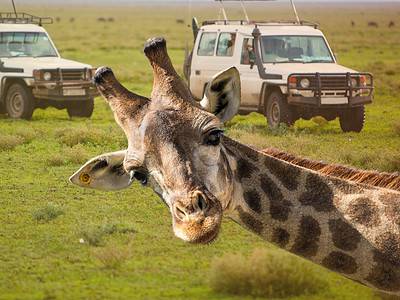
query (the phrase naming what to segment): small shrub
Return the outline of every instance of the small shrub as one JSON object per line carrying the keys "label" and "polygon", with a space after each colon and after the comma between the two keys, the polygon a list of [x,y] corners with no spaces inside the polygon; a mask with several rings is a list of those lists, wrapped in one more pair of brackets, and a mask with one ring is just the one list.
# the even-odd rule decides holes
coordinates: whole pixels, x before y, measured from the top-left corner
{"label": "small shrub", "polygon": [[40,208],[35,211],[34,211],[32,215],[35,220],[39,222],[48,222],[58,217],[59,216],[64,214],[64,212],[62,208],[56,205],[49,203],[45,206]]}
{"label": "small shrub", "polygon": [[82,128],[72,129],[62,129],[55,131],[55,135],[61,143],[71,147],[80,144],[91,144],[96,145],[101,144],[105,142],[109,139],[107,134],[99,129],[93,128]]}
{"label": "small shrub", "polygon": [[32,128],[27,126],[25,127],[19,128],[15,131],[15,135],[20,137],[23,138],[24,142],[24,143],[28,143],[35,139],[38,135],[39,133]]}
{"label": "small shrub", "polygon": [[101,226],[94,226],[89,227],[86,229],[81,231],[81,234],[84,242],[87,242],[89,245],[97,247],[103,245],[104,241],[103,240],[106,235],[111,235],[117,233],[125,234],[128,233],[135,233],[135,230],[131,227],[126,225],[114,224],[105,224]]}
{"label": "small shrub", "polygon": [[46,163],[49,166],[61,166],[67,163],[67,162],[64,156],[59,153],[55,153],[55,154],[47,158]]}
{"label": "small shrub", "polygon": [[9,150],[13,150],[15,147],[24,143],[24,139],[20,136],[8,135],[2,135],[4,134],[0,135],[0,150],[5,151]]}
{"label": "small shrub", "polygon": [[326,125],[328,122],[326,119],[320,116],[315,116],[317,117],[312,118],[312,121],[317,124],[317,125],[322,126]]}
{"label": "small shrub", "polygon": [[113,245],[109,245],[103,248],[94,249],[92,252],[94,257],[99,261],[104,268],[109,269],[117,269],[128,260],[132,257],[130,244],[124,247],[117,247]]}
{"label": "small shrub", "polygon": [[391,69],[390,70],[386,70],[385,73],[385,74],[389,76],[393,76],[397,74],[396,73],[395,70]]}
{"label": "small shrub", "polygon": [[87,161],[87,160],[89,156],[86,150],[83,145],[79,144],[76,145],[70,148],[67,148],[63,151],[67,161],[76,164],[81,164]]}
{"label": "small shrub", "polygon": [[249,258],[245,258],[243,255],[233,254],[226,255],[213,261],[210,276],[210,285],[214,291],[224,293],[236,295],[245,295],[255,297],[263,297],[280,298],[314,293],[324,287],[324,282],[320,279],[319,274],[311,264],[301,260],[291,255],[269,250],[259,250],[255,249]]}

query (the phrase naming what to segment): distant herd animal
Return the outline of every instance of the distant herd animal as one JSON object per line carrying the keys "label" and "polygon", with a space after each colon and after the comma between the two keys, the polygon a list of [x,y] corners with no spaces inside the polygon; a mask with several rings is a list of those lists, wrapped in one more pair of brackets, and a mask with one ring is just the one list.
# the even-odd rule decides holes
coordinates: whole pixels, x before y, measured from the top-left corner
{"label": "distant herd animal", "polygon": [[100,17],[96,19],[98,20],[96,21],[101,22],[113,22],[116,20],[112,17],[107,18],[101,17]]}
{"label": "distant herd animal", "polygon": [[[370,21],[367,23],[368,27],[373,27],[378,28],[379,26],[380,25],[376,22],[374,21]],[[392,19],[388,24],[388,27],[391,28],[395,27],[395,23]],[[354,20],[351,20],[351,26],[354,27],[356,26],[356,24]]]}

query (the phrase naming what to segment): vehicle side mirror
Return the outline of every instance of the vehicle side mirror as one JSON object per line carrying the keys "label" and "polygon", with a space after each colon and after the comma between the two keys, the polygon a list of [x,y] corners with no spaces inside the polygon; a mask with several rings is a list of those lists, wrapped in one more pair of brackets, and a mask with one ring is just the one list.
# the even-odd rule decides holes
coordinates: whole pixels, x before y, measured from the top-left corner
{"label": "vehicle side mirror", "polygon": [[252,52],[249,59],[250,69],[253,69],[254,66],[256,62],[255,63],[255,59],[254,52]]}

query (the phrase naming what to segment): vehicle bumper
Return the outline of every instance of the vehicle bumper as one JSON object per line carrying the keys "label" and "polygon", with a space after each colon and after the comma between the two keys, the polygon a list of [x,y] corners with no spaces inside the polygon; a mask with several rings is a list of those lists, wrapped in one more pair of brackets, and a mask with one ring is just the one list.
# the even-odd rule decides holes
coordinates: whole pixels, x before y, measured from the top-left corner
{"label": "vehicle bumper", "polygon": [[78,101],[87,100],[100,95],[96,88],[91,81],[84,81],[53,82],[34,81],[32,85],[32,92],[34,97],[38,99],[52,100],[57,101]]}
{"label": "vehicle bumper", "polygon": [[[292,74],[288,77],[287,90],[287,100],[289,104],[296,105],[320,107],[354,107],[372,103],[374,87],[372,74],[366,73],[355,73],[339,74],[333,73],[329,74],[317,73],[315,74]],[[291,76],[297,77],[298,79],[307,78],[314,84],[306,89],[299,86],[294,87],[290,85],[289,80]],[[366,85],[362,85],[359,84],[352,86],[351,80],[361,76],[368,76],[369,83]],[[326,84],[326,79],[330,80],[334,79],[334,85],[330,84]],[[338,80],[341,84],[337,84]]]}
{"label": "vehicle bumper", "polygon": [[307,97],[295,95],[288,95],[287,99],[288,103],[292,105],[296,105],[322,107],[353,107],[360,106],[372,103],[373,97],[372,95],[367,96],[363,96],[347,97],[343,98],[348,103],[323,103],[325,98],[317,97]]}

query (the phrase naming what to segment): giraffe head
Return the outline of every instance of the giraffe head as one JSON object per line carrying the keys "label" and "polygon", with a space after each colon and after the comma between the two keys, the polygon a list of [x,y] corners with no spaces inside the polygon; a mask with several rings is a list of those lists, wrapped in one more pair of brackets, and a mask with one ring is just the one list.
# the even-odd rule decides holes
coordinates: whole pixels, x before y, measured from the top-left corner
{"label": "giraffe head", "polygon": [[[165,40],[160,37],[147,41],[144,51],[152,66],[154,78],[151,100],[135,94],[127,90],[117,81],[111,69],[103,67],[97,70],[94,80],[99,90],[113,110],[115,119],[125,133],[128,140],[128,148],[123,159],[109,159],[110,155],[105,155],[92,159],[70,178],[72,182],[82,186],[103,189],[113,189],[124,188],[130,185],[131,181],[128,173],[145,185],[149,185],[163,200],[168,206],[172,216],[173,229],[176,236],[186,241],[197,243],[208,243],[218,235],[223,209],[227,206],[229,190],[230,171],[226,167],[226,157],[221,150],[222,123],[236,115],[240,102],[240,80],[238,72],[235,68],[228,69],[214,76],[205,89],[205,96],[201,102],[195,101],[186,85],[175,71],[167,53]],[[119,181],[117,172],[122,169],[118,166],[122,161],[124,172]]]}

